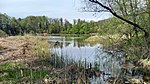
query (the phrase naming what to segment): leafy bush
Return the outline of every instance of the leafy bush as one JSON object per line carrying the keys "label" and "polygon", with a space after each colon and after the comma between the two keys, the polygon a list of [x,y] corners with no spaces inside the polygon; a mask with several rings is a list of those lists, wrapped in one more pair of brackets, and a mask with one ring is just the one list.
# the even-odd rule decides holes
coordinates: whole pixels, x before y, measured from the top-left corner
{"label": "leafy bush", "polygon": [[4,32],[5,31],[0,30],[0,37],[4,37],[8,35]]}

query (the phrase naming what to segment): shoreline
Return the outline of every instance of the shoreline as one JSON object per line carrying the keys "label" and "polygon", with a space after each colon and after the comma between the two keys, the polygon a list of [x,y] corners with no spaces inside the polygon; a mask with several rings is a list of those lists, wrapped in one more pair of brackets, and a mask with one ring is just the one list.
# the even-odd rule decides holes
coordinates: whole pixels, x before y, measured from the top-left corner
{"label": "shoreline", "polygon": [[[0,77],[0,81],[4,81],[7,83],[9,80],[9,75],[11,79],[11,75],[9,74],[13,74],[14,76],[13,75],[14,82],[20,81],[23,80],[22,82],[26,81],[37,82],[37,80],[43,81],[45,83],[50,83],[52,80],[53,82],[56,81],[62,82],[65,80],[65,82],[67,82],[71,79],[68,78],[64,79],[66,74],[70,77],[69,73],[73,74],[75,76],[74,71],[81,77],[85,74],[82,73],[85,73],[84,68],[79,67],[75,64],[71,64],[65,67],[56,67],[50,62],[50,58],[51,59],[53,63],[53,58],[51,58],[50,54],[51,54],[48,49],[49,44],[50,45],[47,40],[47,36],[32,36],[28,35],[26,36],[13,36],[2,38],[0,38],[0,56],[2,55],[9,56],[5,59],[1,60],[1,57],[0,60],[0,75],[3,75],[1,76]],[[141,64],[142,67],[143,65],[147,68],[148,66],[149,68],[149,60],[141,60],[140,64]],[[109,38],[108,37],[104,39],[104,37],[100,36],[91,36],[94,40],[95,38],[93,37],[99,38],[103,38],[102,42],[103,42],[109,39],[110,39],[111,42],[113,40]],[[78,80],[83,83],[86,79],[86,78],[79,78],[76,80]],[[56,60],[57,61],[59,65],[63,65],[62,61]],[[21,75],[21,79],[16,79],[15,80],[15,76],[20,77]],[[87,76],[89,75],[88,72],[92,73],[88,68]],[[97,73],[94,69],[90,69],[95,73]],[[149,80],[149,77],[145,78],[145,79]],[[62,77],[61,79],[57,77]],[[8,51],[5,53],[3,52],[6,51]],[[5,63],[1,63],[1,61],[3,62]],[[144,64],[148,63],[147,65]],[[35,79],[32,78],[36,77],[35,78]],[[4,49],[4,51],[3,50],[1,49]],[[80,75],[79,74],[79,73],[80,71]],[[20,74],[18,75],[15,74]],[[100,42],[99,40],[98,42]],[[29,75],[29,79],[28,77]],[[31,76],[31,80],[30,78]],[[29,73],[31,74],[28,74]]]}

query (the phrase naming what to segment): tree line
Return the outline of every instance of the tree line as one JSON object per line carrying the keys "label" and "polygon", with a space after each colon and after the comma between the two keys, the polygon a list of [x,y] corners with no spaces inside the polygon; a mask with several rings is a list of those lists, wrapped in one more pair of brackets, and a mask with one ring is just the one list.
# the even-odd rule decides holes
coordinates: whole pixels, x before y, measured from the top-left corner
{"label": "tree line", "polygon": [[5,32],[9,35],[19,35],[30,34],[28,33],[33,34],[39,34],[43,33],[54,34],[82,34],[97,33],[97,28],[94,27],[97,25],[98,25],[97,22],[92,21],[88,22],[84,20],[76,19],[78,20],[74,19],[73,22],[74,23],[70,23],[67,19],[59,18],[51,18],[44,16],[29,16],[25,18],[21,19],[23,18],[18,18],[16,19],[15,17],[11,17],[6,14],[4,14],[0,13],[0,30],[4,31]]}

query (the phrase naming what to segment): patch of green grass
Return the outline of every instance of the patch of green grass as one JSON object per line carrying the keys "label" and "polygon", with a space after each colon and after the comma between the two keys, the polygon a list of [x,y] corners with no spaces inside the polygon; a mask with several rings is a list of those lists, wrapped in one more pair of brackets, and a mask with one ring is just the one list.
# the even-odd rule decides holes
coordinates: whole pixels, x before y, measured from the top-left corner
{"label": "patch of green grass", "polygon": [[12,62],[7,62],[9,63],[1,64],[0,65],[0,71],[12,69],[14,69],[18,68],[18,69],[22,68],[26,68],[26,66],[18,63]]}
{"label": "patch of green grass", "polygon": [[0,75],[1,73],[0,77],[0,81],[3,81],[7,79],[10,80],[8,79],[12,79],[16,78],[17,80],[17,76],[18,78],[20,73],[19,70],[25,68],[26,68],[26,66],[18,63],[4,63],[6,64],[1,64],[0,67]]}
{"label": "patch of green grass", "polygon": [[1,64],[0,67],[0,81],[2,81],[2,83],[7,83],[5,84],[9,83],[8,84],[11,82],[11,84],[24,82],[28,81],[29,82],[36,82],[37,80],[41,80],[42,82],[43,78],[46,78],[44,77],[49,76],[49,74],[48,70],[38,69],[34,70],[36,69],[31,69],[31,68],[26,66],[22,64],[14,63],[7,63],[5,64]]}

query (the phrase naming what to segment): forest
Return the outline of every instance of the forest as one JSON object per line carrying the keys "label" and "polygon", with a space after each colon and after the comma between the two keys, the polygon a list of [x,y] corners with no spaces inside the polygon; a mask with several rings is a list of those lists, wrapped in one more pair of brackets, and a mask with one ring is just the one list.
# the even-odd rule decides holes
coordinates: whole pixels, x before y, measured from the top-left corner
{"label": "forest", "polygon": [[0,25],[1,23],[0,27],[1,31],[3,31],[9,35],[16,35],[33,34],[40,34],[44,33],[51,34],[82,34],[97,33],[97,28],[94,26],[98,25],[98,23],[93,21],[87,22],[84,20],[77,19],[76,21],[74,18],[73,23],[73,24],[68,21],[68,20],[60,18],[50,18],[46,16],[29,16],[25,18],[20,18],[16,19],[15,17],[11,17],[6,14],[0,14]]}
{"label": "forest", "polygon": [[[121,31],[125,33],[128,29],[123,26],[125,26],[123,21],[119,20],[118,21],[115,17],[103,20],[97,22],[93,21],[88,22],[84,20],[77,19],[76,21],[74,18],[73,23],[70,23],[68,20],[60,18],[50,18],[46,16],[29,16],[25,18],[20,18],[16,19],[15,17],[11,17],[6,14],[2,14],[1,12],[0,17],[1,18],[0,21],[1,25],[0,26],[1,31],[2,31],[9,35],[16,35],[33,34],[40,34],[44,33],[51,34],[82,34],[99,33],[100,35],[109,34],[116,34],[120,32]],[[125,28],[120,28],[123,27]],[[118,25],[115,25],[116,24]]]}

